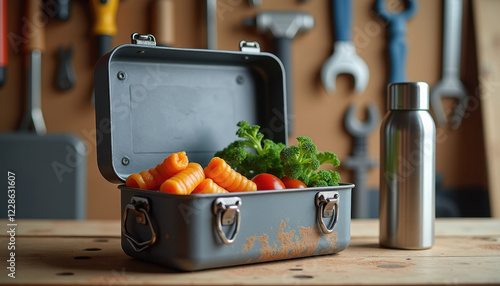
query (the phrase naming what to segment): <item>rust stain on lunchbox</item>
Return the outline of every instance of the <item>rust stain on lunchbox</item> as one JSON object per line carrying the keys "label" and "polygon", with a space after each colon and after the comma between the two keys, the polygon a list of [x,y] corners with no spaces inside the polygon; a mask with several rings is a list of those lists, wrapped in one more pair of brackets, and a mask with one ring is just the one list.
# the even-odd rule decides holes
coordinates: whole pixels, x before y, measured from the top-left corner
{"label": "rust stain on lunchbox", "polygon": [[[321,249],[319,254],[323,254],[330,253],[332,249],[336,249],[335,245],[337,241],[337,233],[335,232],[328,235],[323,235],[313,224],[308,227],[300,226],[296,235],[296,230],[285,231],[286,223],[282,220],[276,237],[276,241],[270,241],[268,234],[263,234],[259,236],[255,235],[247,238],[245,243],[242,248],[242,253],[250,250],[257,246],[256,241],[260,242],[260,255],[256,261],[260,262],[274,260],[312,256],[319,245],[321,240],[324,239],[328,242],[330,247],[327,249]],[[289,223],[289,219],[285,220]]]}

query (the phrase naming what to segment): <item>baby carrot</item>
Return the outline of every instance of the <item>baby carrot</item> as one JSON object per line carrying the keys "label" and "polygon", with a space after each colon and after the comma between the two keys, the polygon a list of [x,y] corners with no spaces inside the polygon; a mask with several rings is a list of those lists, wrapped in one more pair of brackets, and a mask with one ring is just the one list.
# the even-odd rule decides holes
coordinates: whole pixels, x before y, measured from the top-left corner
{"label": "baby carrot", "polygon": [[202,167],[197,163],[189,163],[187,167],[161,184],[160,191],[163,192],[175,194],[188,195],[205,179],[205,175]]}
{"label": "baby carrot", "polygon": [[182,152],[173,153],[156,166],[146,171],[130,175],[126,181],[126,186],[129,187],[151,190],[160,185],[166,180],[178,173],[182,170],[186,168],[189,162],[186,154],[183,150]]}
{"label": "baby carrot", "polygon": [[204,170],[206,177],[212,179],[216,184],[230,192],[254,191],[258,190],[256,184],[231,168],[222,158],[214,157],[207,166]]}
{"label": "baby carrot", "polygon": [[228,191],[216,184],[212,179],[208,178],[206,178],[199,184],[191,194],[198,194],[217,193],[228,193]]}

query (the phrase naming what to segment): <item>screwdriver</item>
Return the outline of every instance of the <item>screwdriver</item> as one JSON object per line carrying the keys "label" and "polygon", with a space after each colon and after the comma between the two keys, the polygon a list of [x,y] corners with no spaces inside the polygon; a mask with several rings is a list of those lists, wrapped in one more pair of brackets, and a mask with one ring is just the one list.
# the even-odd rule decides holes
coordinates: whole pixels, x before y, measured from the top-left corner
{"label": "screwdriver", "polygon": [[34,129],[35,133],[39,135],[44,135],[46,132],[46,128],[41,108],[41,90],[42,54],[45,49],[45,38],[44,25],[37,22],[37,15],[40,15],[43,8],[42,0],[27,0],[27,16],[28,20],[34,23],[32,37],[29,37],[26,46],[28,68],[27,72],[28,77],[27,84],[27,111],[21,123],[21,130],[29,130]]}
{"label": "screwdriver", "polygon": [[117,30],[116,23],[116,16],[118,5],[119,0],[92,0],[91,3],[93,12],[94,12],[95,21],[93,29],[94,34],[97,36],[97,56],[100,57],[105,54],[109,52],[112,48],[112,37],[116,34]]}
{"label": "screwdriver", "polygon": [[7,52],[7,0],[0,0],[0,18],[1,16],[0,23],[0,86],[4,86],[6,79],[6,71],[8,59]]}

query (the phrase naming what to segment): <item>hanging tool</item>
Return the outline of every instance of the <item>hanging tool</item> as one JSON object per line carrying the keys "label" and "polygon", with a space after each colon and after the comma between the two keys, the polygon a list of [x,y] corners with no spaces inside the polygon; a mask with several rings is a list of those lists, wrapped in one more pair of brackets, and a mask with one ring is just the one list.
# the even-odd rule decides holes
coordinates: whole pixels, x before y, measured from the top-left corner
{"label": "hanging tool", "polygon": [[406,38],[405,40],[407,30],[406,23],[417,11],[417,3],[413,0],[407,0],[408,5],[405,11],[397,13],[392,13],[385,8],[386,2],[385,0],[377,0],[375,10],[385,20],[389,22],[389,46],[390,68],[390,72],[389,83],[398,82],[407,82],[406,68],[407,48]]}
{"label": "hanging tool", "polygon": [[46,134],[46,128],[41,107],[41,85],[42,63],[42,53],[45,48],[45,38],[44,25],[39,23],[37,19],[36,17],[42,12],[43,4],[41,0],[27,0],[27,19],[34,23],[38,23],[32,26],[33,31],[27,42],[26,49],[28,60],[27,101],[27,109],[21,123],[21,129],[26,130],[34,130],[36,134],[41,135]]}
{"label": "hanging tool", "polygon": [[151,11],[152,17],[152,32],[156,39],[157,44],[164,46],[173,46],[174,42],[174,17],[175,13],[174,8],[174,0],[157,0],[153,2]]}
{"label": "hanging tool", "polygon": [[75,85],[76,81],[76,76],[74,67],[71,59],[73,55],[73,47],[69,46],[66,51],[61,45],[58,50],[59,62],[59,66],[57,75],[56,80],[56,85],[58,89],[63,91],[71,89]]}
{"label": "hanging tool", "polygon": [[463,84],[460,80],[461,37],[462,15],[462,0],[444,0],[443,44],[442,67],[442,79],[436,84],[431,92],[431,102],[437,124],[440,126],[445,125],[448,121],[442,105],[442,98],[447,97],[457,98],[458,102],[450,120],[450,124],[453,129],[457,129],[460,125],[464,114],[467,108],[469,98]]}
{"label": "hanging tool", "polygon": [[71,4],[71,0],[45,0],[44,5],[44,11],[50,11],[47,14],[53,18],[63,21],[68,21],[71,15],[70,10]]}
{"label": "hanging tool", "polygon": [[336,40],[334,44],[334,52],[323,65],[321,72],[321,77],[323,85],[328,92],[334,92],[335,88],[336,75],[344,73],[350,74],[354,77],[355,83],[355,91],[360,94],[365,90],[368,83],[369,75],[369,69],[365,62],[356,54],[356,50],[351,38],[352,10],[352,5],[350,0],[332,0],[332,16],[335,28]]}
{"label": "hanging tool", "polygon": [[92,0],[91,2],[92,8],[94,12],[95,22],[93,30],[94,33],[97,37],[97,56],[100,57],[105,54],[109,52],[112,48],[112,37],[116,34],[117,30],[116,23],[116,16],[118,5],[119,0]]}
{"label": "hanging tool", "polygon": [[348,132],[353,138],[353,155],[344,159],[343,162],[343,166],[354,171],[354,182],[355,186],[352,193],[353,199],[353,206],[352,210],[353,218],[369,218],[369,205],[368,191],[366,187],[367,171],[378,164],[376,160],[368,157],[367,139],[370,133],[375,129],[378,124],[380,117],[376,104],[369,105],[367,112],[367,120],[364,122],[360,122],[356,116],[356,105],[352,104],[349,108],[345,117],[345,126]]}
{"label": "hanging tool", "polygon": [[0,87],[4,85],[6,81],[7,71],[8,56],[7,43],[7,0],[0,0],[0,18],[1,16],[0,23]]}
{"label": "hanging tool", "polygon": [[217,0],[206,0],[206,29],[207,45],[207,49],[217,49]]}
{"label": "hanging tool", "polygon": [[292,45],[292,41],[298,33],[308,31],[314,27],[314,17],[308,14],[299,12],[262,12],[257,15],[255,19],[245,19],[243,23],[247,26],[255,25],[258,31],[265,33],[268,32],[273,36],[275,53],[282,62],[285,70],[286,80],[286,86],[285,90],[286,98],[287,122],[289,135],[293,133],[293,103],[292,105],[293,94],[292,90],[293,84],[293,80],[292,65],[291,61],[292,57],[291,49]]}

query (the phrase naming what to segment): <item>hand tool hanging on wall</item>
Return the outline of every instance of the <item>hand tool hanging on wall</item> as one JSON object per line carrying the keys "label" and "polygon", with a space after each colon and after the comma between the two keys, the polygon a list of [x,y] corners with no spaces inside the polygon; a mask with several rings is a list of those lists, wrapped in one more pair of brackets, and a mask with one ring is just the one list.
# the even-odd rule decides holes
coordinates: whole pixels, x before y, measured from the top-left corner
{"label": "hand tool hanging on wall", "polygon": [[368,106],[367,119],[365,122],[360,122],[356,117],[356,105],[351,105],[348,110],[345,117],[345,126],[348,132],[353,138],[353,155],[344,159],[342,164],[346,168],[354,171],[354,182],[355,186],[352,193],[353,198],[352,211],[353,218],[369,218],[369,208],[370,204],[368,195],[369,195],[366,185],[367,171],[378,164],[376,160],[368,157],[367,139],[370,133],[375,129],[378,124],[380,117],[377,107],[374,103]]}
{"label": "hand tool hanging on wall", "polygon": [[91,3],[94,14],[95,20],[93,31],[97,38],[97,56],[100,57],[105,54],[109,52],[113,47],[112,42],[112,37],[116,34],[117,30],[116,23],[116,16],[118,5],[119,0],[91,0]]}
{"label": "hand tool hanging on wall", "polygon": [[207,49],[217,49],[217,0],[206,0],[206,29],[207,45]]}
{"label": "hand tool hanging on wall", "polygon": [[46,133],[46,128],[41,107],[41,85],[42,63],[42,54],[45,49],[45,40],[44,23],[42,23],[36,18],[42,10],[43,6],[42,0],[27,0],[27,18],[34,23],[31,27],[32,30],[26,46],[28,74],[27,83],[27,109],[21,124],[21,129],[25,130],[29,130],[33,129],[37,134],[42,135]]}
{"label": "hand tool hanging on wall", "polygon": [[45,0],[45,5],[44,7],[45,11],[49,11],[49,15],[53,18],[63,21],[68,21],[71,15],[70,10],[71,4],[71,0]]}
{"label": "hand tool hanging on wall", "polygon": [[273,36],[275,53],[282,62],[285,70],[286,80],[286,85],[285,89],[286,95],[286,106],[288,122],[288,135],[293,134],[293,121],[294,117],[293,112],[293,106],[292,102],[293,98],[292,86],[293,88],[292,57],[291,49],[292,45],[292,41],[298,33],[308,31],[314,27],[314,17],[308,14],[299,12],[262,12],[257,15],[255,19],[245,19],[244,24],[247,26],[255,25],[258,31],[263,33],[268,32]]}
{"label": "hand tool hanging on wall", "polygon": [[376,5],[376,12],[385,20],[389,22],[389,46],[390,68],[390,72],[389,83],[398,82],[406,82],[407,80],[406,69],[407,45],[405,37],[407,28],[406,25],[407,20],[413,16],[417,10],[417,3],[413,0],[407,0],[408,5],[405,11],[397,13],[392,13],[385,8],[386,2],[385,0],[377,0]]}
{"label": "hand tool hanging on wall", "polygon": [[4,85],[6,80],[7,72],[8,55],[7,44],[7,0],[0,0],[0,18],[1,16],[0,23],[0,87]]}
{"label": "hand tool hanging on wall", "polygon": [[335,83],[337,75],[344,73],[350,74],[354,77],[355,83],[355,91],[360,94],[365,90],[368,83],[369,75],[369,70],[366,64],[356,53],[355,47],[351,39],[352,5],[350,0],[332,0],[332,15],[335,33],[337,39],[334,44],[334,52],[330,57],[323,65],[321,72],[321,76],[322,82],[326,90],[331,93],[335,91]]}
{"label": "hand tool hanging on wall", "polygon": [[174,42],[174,4],[174,0],[157,0],[153,2],[151,11],[152,17],[152,32],[155,37],[156,41],[158,45],[167,46],[173,46]]}
{"label": "hand tool hanging on wall", "polygon": [[69,46],[66,51],[61,45],[58,50],[59,64],[58,71],[56,79],[56,85],[58,89],[63,91],[71,89],[75,85],[76,81],[76,76],[74,67],[72,63],[71,59],[73,55],[73,47]]}
{"label": "hand tool hanging on wall", "polygon": [[462,0],[444,0],[443,44],[442,65],[442,79],[436,84],[431,92],[431,102],[437,124],[441,126],[447,124],[448,120],[442,105],[442,98],[446,97],[457,98],[457,103],[454,112],[450,120],[450,124],[453,129],[457,129],[460,125],[464,114],[468,104],[468,96],[463,84],[460,80],[461,37],[462,15]]}

